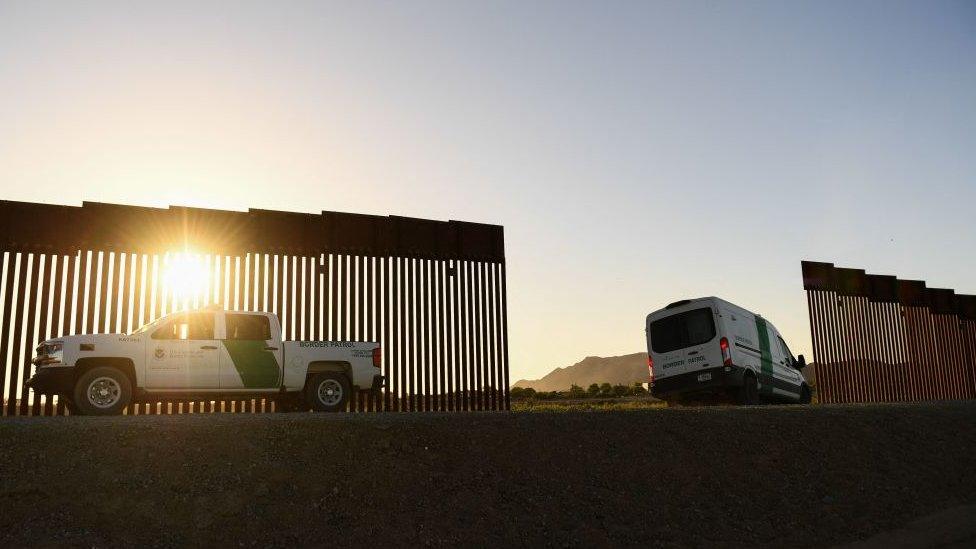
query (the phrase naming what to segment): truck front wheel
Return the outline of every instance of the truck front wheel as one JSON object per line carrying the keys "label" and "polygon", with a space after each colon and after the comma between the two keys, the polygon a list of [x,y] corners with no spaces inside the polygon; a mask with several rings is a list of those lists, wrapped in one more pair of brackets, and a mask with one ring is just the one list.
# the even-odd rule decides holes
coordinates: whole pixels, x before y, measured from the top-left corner
{"label": "truck front wheel", "polygon": [[311,376],[306,387],[306,402],[316,411],[336,412],[344,410],[349,399],[351,389],[349,381],[343,374],[332,372],[326,372]]}
{"label": "truck front wheel", "polygon": [[81,375],[76,382],[73,393],[73,403],[79,415],[118,415],[131,402],[132,394],[132,387],[129,378],[122,372],[115,368],[109,367],[96,367]]}

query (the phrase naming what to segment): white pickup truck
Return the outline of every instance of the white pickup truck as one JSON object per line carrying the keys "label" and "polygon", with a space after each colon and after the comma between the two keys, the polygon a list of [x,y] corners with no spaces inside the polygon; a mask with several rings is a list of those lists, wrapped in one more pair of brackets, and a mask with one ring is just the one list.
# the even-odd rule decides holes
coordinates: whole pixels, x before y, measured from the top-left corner
{"label": "white pickup truck", "polygon": [[106,334],[65,336],[41,342],[32,361],[38,369],[27,385],[39,393],[56,394],[66,401],[70,412],[85,415],[117,415],[130,403],[157,399],[208,400],[219,398],[273,398],[280,409],[291,410],[343,411],[353,390],[379,390],[383,385],[380,345],[374,342],[294,341],[282,342],[279,319],[271,313],[226,311],[216,307],[175,313],[160,318],[129,334]]}

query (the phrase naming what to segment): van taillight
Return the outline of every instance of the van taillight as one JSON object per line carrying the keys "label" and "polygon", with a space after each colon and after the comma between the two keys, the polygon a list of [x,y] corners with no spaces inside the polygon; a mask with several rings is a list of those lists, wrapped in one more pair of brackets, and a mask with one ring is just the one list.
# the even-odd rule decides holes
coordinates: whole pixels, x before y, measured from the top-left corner
{"label": "van taillight", "polygon": [[382,363],[382,354],[381,347],[376,347],[378,348],[373,349],[372,356],[372,362],[374,367],[380,368]]}
{"label": "van taillight", "polygon": [[653,360],[652,356],[648,353],[647,366],[648,364],[649,377],[651,382],[655,381],[654,380]]}
{"label": "van taillight", "polygon": [[728,338],[722,337],[720,341],[720,345],[722,353],[722,357],[724,366],[733,366],[729,345]]}

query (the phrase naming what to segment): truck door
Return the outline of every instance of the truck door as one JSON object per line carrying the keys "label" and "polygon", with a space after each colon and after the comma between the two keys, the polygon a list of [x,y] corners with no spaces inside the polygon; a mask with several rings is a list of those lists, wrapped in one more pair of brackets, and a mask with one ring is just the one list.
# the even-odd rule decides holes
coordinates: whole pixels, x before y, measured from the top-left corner
{"label": "truck door", "polygon": [[276,330],[272,330],[271,318],[265,314],[228,313],[224,314],[226,330],[225,338],[222,342],[225,351],[221,353],[220,374],[220,387],[224,389],[275,389],[281,386],[282,345]]}
{"label": "truck door", "polygon": [[148,374],[147,379],[147,389],[215,389],[219,387],[219,376],[218,343],[214,338],[214,314],[210,312],[177,313],[153,332],[147,351]]}

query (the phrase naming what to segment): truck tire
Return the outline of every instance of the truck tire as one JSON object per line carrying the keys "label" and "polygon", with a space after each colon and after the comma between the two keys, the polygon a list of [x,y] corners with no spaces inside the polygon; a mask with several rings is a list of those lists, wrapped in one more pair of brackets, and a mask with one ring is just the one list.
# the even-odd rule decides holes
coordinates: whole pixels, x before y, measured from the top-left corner
{"label": "truck tire", "polygon": [[324,372],[310,377],[305,390],[305,397],[308,404],[314,411],[337,412],[344,410],[350,397],[351,391],[351,386],[347,377],[341,373],[331,372]]}
{"label": "truck tire", "polygon": [[79,415],[118,415],[132,400],[132,387],[128,376],[116,368],[108,367],[97,367],[88,371],[78,378],[75,384],[72,401]]}
{"label": "truck tire", "polygon": [[756,405],[760,403],[758,384],[756,377],[751,372],[747,372],[744,376],[742,386],[738,389],[736,402],[741,405]]}

